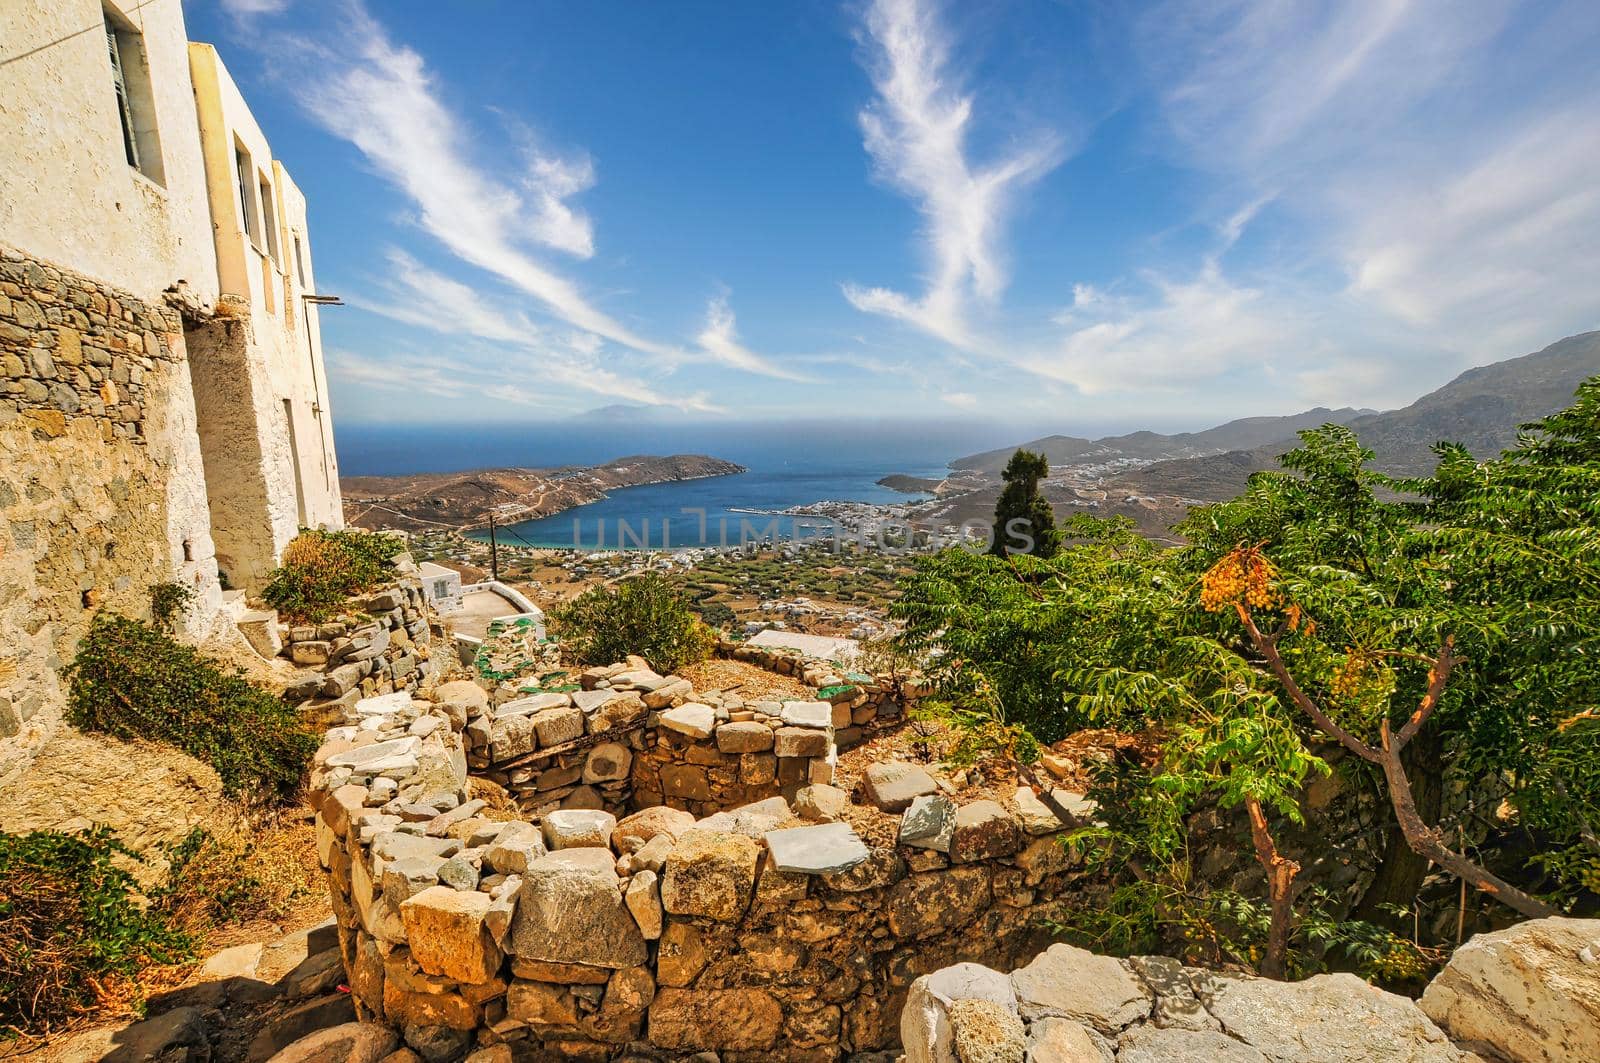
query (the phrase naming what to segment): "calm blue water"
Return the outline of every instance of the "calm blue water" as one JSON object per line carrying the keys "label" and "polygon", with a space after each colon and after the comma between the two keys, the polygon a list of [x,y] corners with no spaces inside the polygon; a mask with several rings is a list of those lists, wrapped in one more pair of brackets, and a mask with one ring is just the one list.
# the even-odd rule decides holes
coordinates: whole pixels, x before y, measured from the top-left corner
{"label": "calm blue water", "polygon": [[[795,520],[733,512],[737,509],[775,510],[827,500],[887,503],[917,498],[876,485],[875,480],[892,472],[940,478],[948,461],[963,455],[1008,444],[1040,434],[1037,426],[960,423],[875,423],[815,421],[778,424],[640,425],[582,422],[525,427],[430,426],[400,430],[384,426],[340,425],[336,436],[341,469],[345,475],[387,475],[506,466],[544,467],[602,463],[632,454],[700,453],[740,463],[751,471],[740,475],[621,489],[599,502],[507,528],[505,542],[545,546],[617,547],[621,521],[631,530],[625,546],[643,545],[681,547],[740,542],[742,520],[763,531],[776,519],[781,538],[795,535]],[[811,526],[799,530],[802,536],[818,534]]]}

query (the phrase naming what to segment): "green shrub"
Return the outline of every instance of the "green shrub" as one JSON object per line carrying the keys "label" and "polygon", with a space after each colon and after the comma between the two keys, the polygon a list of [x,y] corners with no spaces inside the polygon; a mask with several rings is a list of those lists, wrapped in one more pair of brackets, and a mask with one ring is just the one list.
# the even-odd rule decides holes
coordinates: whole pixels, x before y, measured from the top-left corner
{"label": "green shrub", "polygon": [[352,529],[336,531],[304,530],[285,547],[282,565],[271,573],[261,597],[287,619],[311,622],[325,621],[337,613],[348,597],[382,584],[392,572],[392,558],[404,549],[404,542],[395,536]]}
{"label": "green shrub", "polygon": [[710,657],[717,635],[696,617],[689,605],[659,573],[647,573],[625,580],[613,587],[594,587],[555,610],[551,618],[563,643],[583,664],[609,664],[634,653],[644,657],[655,670],[666,673]]}
{"label": "green shrub", "polygon": [[45,831],[20,835],[0,833],[0,1027],[26,1032],[42,1031],[93,1008],[107,991],[107,981],[130,977],[148,964],[177,962],[192,957],[194,940],[173,926],[160,906],[141,906],[136,880],[115,858],[136,859],[105,826],[74,835]]}
{"label": "green shrub", "polygon": [[228,793],[245,801],[292,799],[319,740],[302,725],[294,708],[278,697],[251,684],[241,673],[228,674],[191,648],[138,621],[103,612],[96,616],[69,669],[71,688],[68,716],[75,725],[125,738],[137,737],[165,741],[213,765]]}
{"label": "green shrub", "polygon": [[178,623],[192,605],[196,597],[195,591],[188,585],[169,581],[150,585],[152,623],[159,629],[170,634],[176,631]]}

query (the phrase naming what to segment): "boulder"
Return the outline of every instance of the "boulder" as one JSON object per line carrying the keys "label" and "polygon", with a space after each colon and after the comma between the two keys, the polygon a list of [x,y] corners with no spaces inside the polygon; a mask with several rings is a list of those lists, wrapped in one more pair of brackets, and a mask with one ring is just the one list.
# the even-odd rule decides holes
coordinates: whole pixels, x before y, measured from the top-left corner
{"label": "boulder", "polygon": [[[1051,1017],[1037,1020],[1030,1024],[1028,1042],[1028,1063],[1114,1063],[1113,1053],[1105,1046],[1103,1039],[1092,1033],[1083,1025],[1064,1018]],[[1162,1057],[1164,1063],[1187,1058],[1183,1052]]]}
{"label": "boulder", "polygon": [[612,833],[612,843],[621,853],[634,852],[659,835],[664,835],[674,842],[681,833],[694,826],[696,820],[692,813],[660,805],[644,809],[626,816],[618,822]]}
{"label": "boulder", "polygon": [[525,715],[515,715],[496,719],[490,730],[489,745],[491,758],[498,762],[508,761],[536,750],[539,744],[538,735],[532,717]]}
{"label": "boulder", "polygon": [[61,1045],[56,1059],[64,1061],[100,1061],[104,1063],[210,1063],[213,1058],[203,1008],[186,1006],[175,1008],[152,1018],[120,1027],[115,1026],[89,1030],[68,1039]]}
{"label": "boulder", "polygon": [[524,874],[510,933],[510,951],[524,958],[614,968],[635,966],[646,961],[647,949],[639,927],[625,905],[609,848],[577,848],[548,854],[531,864]]}
{"label": "boulder", "polygon": [[905,1004],[900,1014],[900,1037],[907,1063],[948,1063],[955,1058],[949,1007],[956,1000],[983,1000],[1015,1014],[1016,1003],[1010,981],[1007,976],[976,963],[959,963],[918,978],[911,984]]}
{"label": "boulder", "polygon": [[587,784],[624,780],[628,777],[634,755],[625,745],[615,742],[602,742],[593,747],[585,760],[582,772],[582,781]]}
{"label": "boulder", "polygon": [[764,837],[773,867],[780,871],[816,875],[846,871],[866,861],[872,853],[848,823],[832,822],[767,832]]}
{"label": "boulder", "polygon": [[488,982],[500,966],[501,954],[484,922],[491,903],[490,895],[475,890],[467,892],[444,886],[434,886],[422,891],[399,905],[412,957],[425,972],[469,984]]}
{"label": "boulder", "polygon": [[772,729],[763,723],[755,721],[726,723],[715,731],[718,749],[723,752],[736,754],[762,752],[772,749],[774,742]]}
{"label": "boulder", "polygon": [[997,802],[990,800],[980,800],[958,807],[949,851],[952,862],[963,863],[1010,855],[1020,848],[1019,830],[1011,814]]}
{"label": "boulder", "polygon": [[1256,1049],[1218,1031],[1165,1028],[1152,1025],[1141,1025],[1124,1032],[1118,1040],[1116,1059],[1119,1063],[1169,1063],[1173,1060],[1191,1059],[1214,1063],[1273,1063],[1269,1058]]}
{"label": "boulder", "polygon": [[583,715],[577,708],[570,706],[547,708],[529,717],[537,734],[540,747],[556,746],[582,737],[585,732]]}
{"label": "boulder", "polygon": [[663,909],[674,914],[699,916],[722,921],[736,920],[748,905],[753,891],[760,848],[755,841],[742,835],[696,829],[686,832],[678,841],[668,858],[661,887]]}
{"label": "boulder", "polygon": [[545,855],[546,849],[540,828],[524,822],[514,822],[503,827],[484,853],[484,861],[497,872],[503,874],[519,874],[525,872],[531,863]]}
{"label": "boulder", "polygon": [[833,725],[833,705],[824,701],[785,701],[782,706],[780,717],[784,725],[830,731]]}
{"label": "boulder", "polygon": [[615,816],[604,811],[589,809],[561,809],[544,814],[542,825],[543,838],[550,851],[583,847],[599,847],[609,849],[610,839],[617,822]]}
{"label": "boulder", "polygon": [[795,813],[805,819],[823,822],[831,822],[841,819],[849,802],[849,795],[843,790],[832,785],[819,783],[801,787],[795,794],[793,805]]}
{"label": "boulder", "polygon": [[313,1032],[288,1045],[269,1058],[268,1063],[379,1063],[399,1046],[400,1038],[396,1031],[379,1023],[363,1022],[349,1022]]}
{"label": "boulder", "polygon": [[870,764],[864,773],[863,788],[866,799],[886,813],[903,813],[916,798],[936,793],[939,787],[932,777],[920,767],[902,762],[888,761]]}
{"label": "boulder", "polygon": [[916,939],[937,936],[968,924],[991,903],[992,888],[988,870],[981,868],[958,868],[909,876],[893,886],[884,900],[890,929],[898,938]]}
{"label": "boulder", "polygon": [[711,735],[716,726],[716,712],[709,706],[693,702],[687,702],[680,706],[662,712],[659,717],[660,725],[667,729],[687,736],[693,739],[705,739]]}
{"label": "boulder", "polygon": [[1476,935],[1457,950],[1421,996],[1420,1008],[1452,1038],[1471,1047],[1483,1046],[1510,1060],[1600,1060],[1600,920],[1555,917],[1529,921],[1502,930]]}
{"label": "boulder", "polygon": [[945,796],[928,794],[913,798],[902,817],[898,838],[899,845],[948,853],[954,836],[956,805]]}
{"label": "boulder", "polygon": [[778,757],[826,757],[831,746],[830,733],[803,727],[785,726],[774,731],[774,751]]}
{"label": "boulder", "polygon": [[1014,1009],[1007,1005],[987,1000],[969,998],[952,1001],[948,1009],[955,1054],[960,1063],[1023,1063],[1027,1049],[1026,1032]]}
{"label": "boulder", "polygon": [[1112,1037],[1125,1027],[1150,1015],[1154,996],[1123,960],[1096,954],[1058,942],[1010,976],[1023,1019],[1032,1020],[1045,1017],[1063,1017],[1083,1024]]}

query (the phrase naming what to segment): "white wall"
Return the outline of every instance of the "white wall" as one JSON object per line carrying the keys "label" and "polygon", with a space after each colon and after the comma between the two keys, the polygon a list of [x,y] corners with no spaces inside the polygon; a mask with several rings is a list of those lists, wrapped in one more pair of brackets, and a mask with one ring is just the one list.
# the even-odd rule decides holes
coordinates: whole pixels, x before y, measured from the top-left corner
{"label": "white wall", "polygon": [[0,243],[113,284],[154,302],[166,287],[182,279],[206,303],[217,293],[216,265],[180,0],[121,0],[114,4],[143,35],[164,180],[158,185],[127,165],[99,0],[0,0]]}

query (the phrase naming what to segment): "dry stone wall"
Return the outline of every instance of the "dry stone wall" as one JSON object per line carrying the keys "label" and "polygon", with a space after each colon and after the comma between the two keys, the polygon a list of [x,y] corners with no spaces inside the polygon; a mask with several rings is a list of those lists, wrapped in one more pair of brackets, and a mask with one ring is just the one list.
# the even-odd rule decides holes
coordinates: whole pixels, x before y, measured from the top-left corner
{"label": "dry stone wall", "polygon": [[1418,1001],[1384,991],[1348,973],[1324,974],[1293,983],[1187,967],[1164,955],[1116,959],[1058,943],[1010,975],[976,963],[960,963],[916,979],[900,1019],[906,1063],[1156,1063],[1203,1059],[1212,1063],[1478,1063],[1484,1059],[1536,1063],[1600,1059],[1600,921],[1552,917],[1477,936],[1457,951]]}
{"label": "dry stone wall", "polygon": [[[1003,965],[1021,962],[1047,944],[1045,920],[1065,913],[1077,861],[1064,839],[1082,820],[1033,800],[954,802],[904,773],[886,773],[869,788],[870,811],[831,785],[837,703],[820,701],[734,708],[697,701],[682,677],[655,675],[636,660],[582,673],[577,690],[536,692],[495,705],[477,682],[446,682],[424,701],[404,692],[357,700],[317,753],[312,782],[320,854],[328,876],[350,983],[361,1015],[396,1027],[412,1045],[445,1045],[459,1057],[474,1045],[508,1044],[517,1058],[677,1058],[714,1050],[725,1060],[823,1060],[892,1048],[906,992],[916,977],[961,959]],[[517,789],[527,820],[494,819],[467,784],[468,766],[509,779],[531,752],[539,773],[563,772],[560,785]],[[671,767],[703,768],[706,797],[668,793]],[[887,834],[859,835],[852,822],[898,804]],[[745,757],[773,757],[771,781],[738,782]]]}
{"label": "dry stone wall", "polygon": [[22,768],[59,721],[66,693],[58,675],[98,608],[147,617],[151,583],[178,580],[196,590],[199,600],[187,619],[191,634],[201,634],[214,620],[220,603],[181,318],[175,307],[150,303],[78,274],[0,247],[0,781]]}

